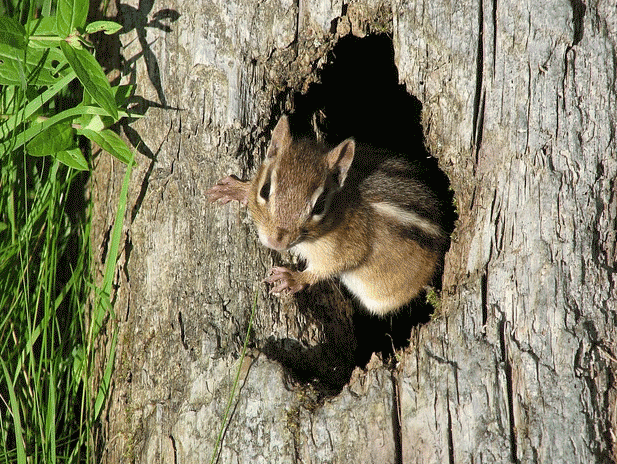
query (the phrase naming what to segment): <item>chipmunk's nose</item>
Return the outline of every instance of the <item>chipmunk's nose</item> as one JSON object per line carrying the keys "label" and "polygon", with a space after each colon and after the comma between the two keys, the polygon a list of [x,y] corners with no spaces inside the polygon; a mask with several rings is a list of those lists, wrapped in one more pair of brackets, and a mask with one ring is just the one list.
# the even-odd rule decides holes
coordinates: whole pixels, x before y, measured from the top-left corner
{"label": "chipmunk's nose", "polygon": [[281,251],[285,250],[289,247],[290,241],[290,232],[282,228],[278,227],[271,233],[259,234],[260,241],[267,247],[273,249],[277,251]]}

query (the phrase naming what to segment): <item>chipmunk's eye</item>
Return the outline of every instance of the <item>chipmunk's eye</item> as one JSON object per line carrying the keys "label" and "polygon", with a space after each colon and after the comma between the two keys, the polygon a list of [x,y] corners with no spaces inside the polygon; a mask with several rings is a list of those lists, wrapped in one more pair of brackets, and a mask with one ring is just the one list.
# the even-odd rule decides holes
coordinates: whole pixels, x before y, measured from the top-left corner
{"label": "chipmunk's eye", "polygon": [[268,200],[270,193],[271,185],[270,181],[266,181],[268,182],[265,182],[260,190],[260,197],[265,200]]}
{"label": "chipmunk's eye", "polygon": [[314,216],[319,216],[324,214],[326,206],[327,192],[323,191],[321,194],[317,199],[313,207],[311,214]]}

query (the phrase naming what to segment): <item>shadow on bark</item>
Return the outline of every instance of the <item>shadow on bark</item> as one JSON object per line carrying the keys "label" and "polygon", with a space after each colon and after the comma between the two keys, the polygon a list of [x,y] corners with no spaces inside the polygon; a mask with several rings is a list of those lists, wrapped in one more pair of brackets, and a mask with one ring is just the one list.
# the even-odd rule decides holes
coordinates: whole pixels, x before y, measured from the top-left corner
{"label": "shadow on bark", "polygon": [[324,290],[318,288],[296,298],[301,312],[310,316],[311,322],[319,326],[322,340],[315,345],[309,346],[297,340],[289,338],[277,339],[273,337],[268,338],[261,350],[268,358],[280,362],[287,371],[288,382],[312,386],[323,398],[337,395],[349,381],[355,367],[365,368],[374,353],[378,354],[385,363],[396,363],[395,351],[409,346],[409,338],[413,327],[429,321],[432,307],[423,301],[423,296],[402,308],[398,313],[384,318],[371,315],[354,302],[354,309],[349,315],[335,306],[315,305],[311,300],[314,292],[319,292]]}

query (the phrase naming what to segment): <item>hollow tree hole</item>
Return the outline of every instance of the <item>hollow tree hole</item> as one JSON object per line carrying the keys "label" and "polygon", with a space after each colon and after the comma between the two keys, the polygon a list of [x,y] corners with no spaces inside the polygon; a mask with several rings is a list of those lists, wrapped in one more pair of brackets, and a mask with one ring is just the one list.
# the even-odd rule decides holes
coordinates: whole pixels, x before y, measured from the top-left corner
{"label": "hollow tree hole", "polygon": [[[443,205],[445,221],[442,227],[449,236],[454,228],[455,215],[448,178],[438,167],[437,160],[430,155],[425,147],[421,119],[422,104],[399,83],[392,41],[385,33],[359,38],[350,35],[340,39],[328,56],[328,62],[319,73],[319,83],[311,85],[306,93],[287,91],[278,96],[281,107],[286,100],[292,107],[290,118],[292,130],[298,135],[318,137],[328,144],[334,145],[348,137],[404,155],[422,166],[422,171]],[[392,359],[394,351],[408,346],[412,328],[430,320],[434,307],[426,301],[426,296],[422,293],[418,298],[394,314],[383,317],[373,316],[354,302],[355,311],[351,317],[351,336],[336,329],[324,330],[326,342],[316,349],[310,350],[299,348],[292,356],[288,339],[286,353],[272,356],[284,364],[297,381],[316,383],[325,394],[337,394],[348,381],[355,366],[365,367],[374,352],[380,354],[384,360]],[[441,289],[441,270],[435,277],[433,287]],[[270,356],[276,351],[271,344]]]}

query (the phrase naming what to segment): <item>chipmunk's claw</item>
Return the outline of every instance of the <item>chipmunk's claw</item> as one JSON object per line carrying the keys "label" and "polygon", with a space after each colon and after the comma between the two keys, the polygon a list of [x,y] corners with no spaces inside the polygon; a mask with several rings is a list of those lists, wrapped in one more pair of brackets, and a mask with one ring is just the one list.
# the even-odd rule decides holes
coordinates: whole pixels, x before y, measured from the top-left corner
{"label": "chipmunk's claw", "polygon": [[297,293],[307,287],[307,283],[303,282],[302,273],[290,270],[284,267],[273,267],[269,272],[267,277],[262,281],[274,285],[269,292],[271,294],[280,294],[284,293],[291,294]]}
{"label": "chipmunk's claw", "polygon": [[209,189],[205,193],[211,203],[220,200],[223,205],[233,200],[235,200],[246,206],[248,202],[248,195],[250,187],[250,182],[246,181],[242,181],[235,176],[231,175],[217,181],[216,185]]}

